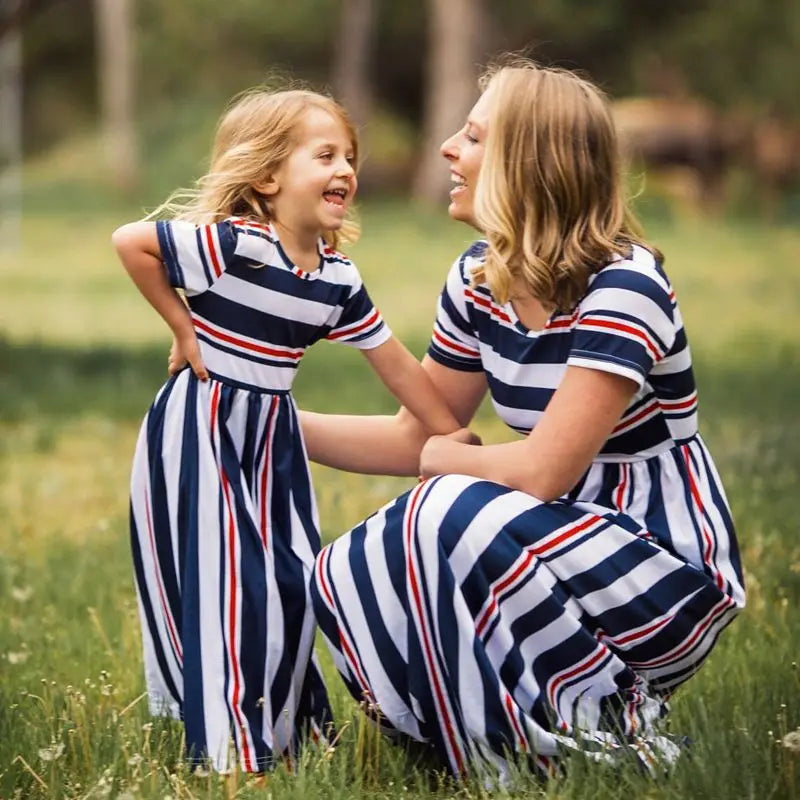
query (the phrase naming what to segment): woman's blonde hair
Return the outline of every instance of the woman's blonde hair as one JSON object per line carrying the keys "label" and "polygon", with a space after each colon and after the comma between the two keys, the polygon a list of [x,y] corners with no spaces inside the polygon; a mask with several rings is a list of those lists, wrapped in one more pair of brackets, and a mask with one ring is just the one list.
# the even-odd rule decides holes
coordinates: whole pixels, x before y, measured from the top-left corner
{"label": "woman's blonde hair", "polygon": [[[235,96],[217,124],[208,172],[198,180],[193,188],[178,190],[163,204],[150,214],[148,218],[168,216],[201,224],[211,224],[233,216],[260,222],[268,222],[272,219],[267,198],[253,187],[276,171],[296,146],[306,112],[315,108],[327,112],[343,125],[352,144],[354,164],[358,163],[358,139],[355,127],[344,109],[330,97],[305,89],[288,89],[277,91],[258,86]],[[335,248],[342,242],[355,242],[359,234],[359,227],[353,219],[347,219],[340,230],[323,232],[326,243]]]}
{"label": "woman's blonde hair", "polygon": [[475,210],[477,222],[489,242],[485,263],[473,275],[474,282],[486,282],[499,303],[508,301],[515,281],[519,281],[546,306],[571,311],[585,293],[589,277],[617,255],[624,256],[642,233],[624,198],[616,134],[607,99],[595,85],[572,72],[556,68],[544,68],[524,58],[490,67],[481,78],[481,90],[490,91],[488,131],[483,161],[476,190]]}

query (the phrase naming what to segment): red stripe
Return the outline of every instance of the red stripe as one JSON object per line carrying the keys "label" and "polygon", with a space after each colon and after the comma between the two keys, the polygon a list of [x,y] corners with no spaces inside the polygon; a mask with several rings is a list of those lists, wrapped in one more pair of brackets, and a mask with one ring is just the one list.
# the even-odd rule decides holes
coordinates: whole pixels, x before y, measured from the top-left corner
{"label": "red stripe", "polygon": [[520,748],[523,752],[527,752],[527,742],[523,736],[517,720],[514,706],[510,695],[506,691],[505,696],[505,703],[507,712],[519,741]]}
{"label": "red stripe", "polygon": [[180,663],[182,664],[182,648],[175,629],[173,619],[168,605],[166,601],[165,592],[162,583],[162,579],[157,557],[151,518],[150,513],[150,502],[148,493],[145,486],[145,508],[149,537],[154,564],[157,586],[163,612],[167,623],[168,631],[172,644],[173,648]]}
{"label": "red stripe", "polygon": [[658,409],[658,401],[653,399],[650,404],[641,409],[633,416],[628,418],[624,418],[612,431],[612,435],[620,432],[628,428],[648,415]]}
{"label": "red stripe", "polygon": [[371,315],[363,322],[353,327],[343,329],[340,331],[328,333],[327,339],[336,339],[352,335],[373,324],[378,319],[379,315],[378,309],[374,309]]}
{"label": "red stripe", "polygon": [[489,310],[490,314],[497,317],[506,322],[511,322],[510,317],[495,304],[486,298],[473,292],[469,288],[465,292],[465,296],[471,299],[477,305],[485,309]]}
{"label": "red stripe", "polygon": [[520,574],[525,571],[534,557],[531,552],[527,552],[518,566],[513,573],[496,585],[491,588],[492,599],[489,605],[481,616],[480,620],[476,623],[476,635],[481,636],[485,625],[495,609],[497,605],[497,596],[508,586],[515,581]]}
{"label": "red stripe", "polygon": [[569,528],[561,534],[540,547],[530,548],[535,555],[540,555],[550,550],[576,534],[581,532],[603,519],[592,514],[586,521],[576,526]]}
{"label": "red stripe", "polygon": [[610,328],[610,329],[623,331],[631,334],[643,341],[648,350],[654,359],[658,360],[661,356],[656,347],[644,332],[634,327],[617,322],[585,317],[581,321],[580,325],[591,327]]}
{"label": "red stripe", "polygon": [[717,587],[722,590],[724,588],[725,582],[720,571],[717,569],[716,564],[712,564],[712,559],[716,548],[713,539],[709,533],[705,520],[704,506],[695,481],[690,461],[688,445],[684,445],[682,448],[689,478],[690,491],[697,508],[698,524],[700,525],[705,542],[704,561],[713,570]]}
{"label": "red stripe", "polygon": [[[240,690],[239,675],[239,668],[235,644],[236,618],[236,597],[237,585],[236,580],[235,529],[233,511],[229,491],[229,482],[219,457],[220,474],[228,520],[228,546],[230,589],[230,600],[228,614],[228,642],[233,674],[233,690],[231,702],[240,734],[242,751],[247,771],[252,771],[252,762],[245,729],[239,706],[239,694]],[[217,418],[219,394],[219,385],[215,384],[212,396],[212,423],[211,430],[213,438]]]}
{"label": "red stripe", "polygon": [[348,643],[342,628],[338,623],[338,616],[332,595],[328,587],[325,575],[325,568],[323,564],[325,560],[330,558],[330,548],[326,547],[322,549],[317,560],[317,569],[319,582],[326,599],[332,611],[337,618],[337,627],[339,639],[343,654],[350,665],[352,670],[365,694],[372,698],[372,694],[369,690],[369,685],[362,673],[355,655]]}
{"label": "red stripe", "polygon": [[644,637],[667,624],[674,618],[674,613],[655,623],[644,629],[619,637],[605,637],[614,644],[620,646]]}
{"label": "red stripe", "polygon": [[552,706],[555,710],[557,707],[555,695],[557,687],[562,683],[583,672],[587,672],[597,661],[608,653],[608,649],[603,645],[599,643],[597,652],[587,661],[577,666],[571,670],[558,676],[552,683],[549,688],[548,694]]}
{"label": "red stripe", "polygon": [[270,466],[271,440],[275,422],[274,413],[278,400],[278,396],[273,396],[268,414],[266,443],[264,449],[264,458],[262,467],[261,486],[261,536],[264,548],[268,551],[268,519],[267,508],[269,500],[267,491],[268,479],[268,475]]}
{"label": "red stripe", "polygon": [[418,499],[425,484],[421,484],[413,493],[407,518],[406,529],[407,568],[413,596],[419,617],[423,635],[424,650],[432,680],[439,709],[440,718],[444,724],[446,734],[457,765],[457,771],[462,774],[465,768],[461,755],[456,743],[455,736],[450,718],[447,712],[443,692],[439,682],[428,637],[419,589],[413,564],[411,539],[412,531],[411,521],[413,518]]}
{"label": "red stripe", "polygon": [[195,316],[193,316],[193,323],[196,327],[214,337],[225,342],[235,345],[244,349],[263,354],[276,356],[298,361],[302,358],[304,350],[289,349],[281,349],[250,343],[228,333],[216,330]]}
{"label": "red stripe", "polygon": [[674,401],[659,399],[659,403],[662,408],[671,411],[691,407],[697,403],[697,398],[694,392],[687,400],[679,401]]}
{"label": "red stripe", "polygon": [[329,556],[329,548],[323,548],[318,559],[318,573],[319,581],[325,595],[327,602],[333,611],[335,608],[332,596],[328,588],[323,567],[323,562],[326,556]]}
{"label": "red stripe", "polygon": [[479,351],[471,349],[459,344],[454,341],[441,335],[435,328],[433,331],[433,336],[447,347],[470,356],[475,356],[479,355]]}
{"label": "red stripe", "polygon": [[628,484],[628,464],[620,464],[622,476],[616,491],[615,502],[616,508],[621,511],[623,510],[625,491]]}
{"label": "red stripe", "polygon": [[677,648],[662,656],[648,661],[638,662],[628,662],[628,666],[636,668],[652,668],[664,665],[676,660],[690,649],[699,636],[725,611],[733,604],[732,599],[726,595],[721,601],[703,621],[699,623],[693,635]]}
{"label": "red stripe", "polygon": [[217,279],[222,273],[222,272],[216,252],[212,232],[212,226],[206,226],[205,229],[208,252],[211,258],[212,263]]}

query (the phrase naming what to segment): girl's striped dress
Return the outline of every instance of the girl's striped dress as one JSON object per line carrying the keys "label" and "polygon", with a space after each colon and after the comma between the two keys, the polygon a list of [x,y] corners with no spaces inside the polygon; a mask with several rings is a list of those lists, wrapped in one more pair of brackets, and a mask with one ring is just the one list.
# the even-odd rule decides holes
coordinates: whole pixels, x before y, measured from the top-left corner
{"label": "girl's striped dress", "polygon": [[189,758],[224,771],[232,766],[231,743],[244,771],[261,771],[282,754],[292,753],[301,737],[317,737],[331,717],[326,692],[312,652],[315,624],[307,586],[320,545],[317,514],[305,449],[290,388],[304,349],[321,338],[372,349],[391,335],[368,295],[353,264],[320,241],[319,269],[309,274],[291,264],[272,228],[234,219],[207,227],[183,222],[157,223],[161,253],[172,285],[184,289],[210,380],[200,383],[189,368],[172,377],[159,392],[142,425],[134,459],[131,486],[131,539],[143,637],[145,671],[151,711],[184,720]]}
{"label": "girl's striped dress", "polygon": [[477,243],[454,264],[441,296],[429,356],[452,370],[485,371],[495,410],[507,424],[524,435],[536,424],[569,364],[629,377],[639,388],[624,415],[583,478],[567,496],[550,503],[484,480],[453,474],[428,480],[383,508],[322,551],[317,558],[312,593],[318,620],[347,687],[386,727],[434,745],[454,773],[487,769],[506,772],[511,753],[549,772],[563,751],[577,748],[606,760],[633,751],[649,765],[673,759],[678,749],[656,726],[674,689],[695,672],[744,603],[742,571],[727,501],[712,459],[697,431],[697,399],[686,337],[671,286],[650,251],[634,246],[629,258],[613,261],[593,277],[586,294],[572,314],[554,314],[539,333],[525,329],[509,304],[497,304],[486,285],[471,286],[470,273],[485,253],[485,243]]}

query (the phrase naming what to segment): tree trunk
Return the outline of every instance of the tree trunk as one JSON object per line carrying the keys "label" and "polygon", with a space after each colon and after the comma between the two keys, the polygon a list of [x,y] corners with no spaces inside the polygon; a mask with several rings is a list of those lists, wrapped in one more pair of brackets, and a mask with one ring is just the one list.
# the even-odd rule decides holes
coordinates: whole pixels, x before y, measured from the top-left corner
{"label": "tree trunk", "polygon": [[476,81],[481,50],[479,37],[482,27],[482,0],[429,0],[428,49],[423,135],[418,166],[413,182],[412,193],[415,199],[430,203],[439,203],[446,196],[449,183],[448,171],[439,151],[442,142],[463,126],[467,114],[478,95]]}
{"label": "tree trunk", "polygon": [[345,106],[357,125],[364,126],[369,119],[372,103],[372,89],[370,77],[370,70],[375,28],[375,0],[343,0],[340,21],[340,28],[332,71],[332,81],[336,98]]}
{"label": "tree trunk", "polygon": [[95,0],[95,15],[98,57],[97,67],[102,129],[109,171],[115,186],[125,193],[133,193],[139,182],[139,168],[134,119],[134,81],[132,0]]}
{"label": "tree trunk", "polygon": [[[19,26],[15,25],[6,29],[0,37],[0,132],[0,249],[17,251],[21,243],[21,232],[22,142],[22,78],[21,35]],[[19,1],[13,11],[22,7]]]}
{"label": "tree trunk", "polygon": [[374,181],[369,155],[369,122],[372,110],[373,94],[370,69],[372,65],[375,34],[375,0],[343,0],[339,24],[339,30],[332,68],[332,83],[335,97],[346,108],[359,130],[361,159],[364,163],[360,175],[362,190],[369,187]]}

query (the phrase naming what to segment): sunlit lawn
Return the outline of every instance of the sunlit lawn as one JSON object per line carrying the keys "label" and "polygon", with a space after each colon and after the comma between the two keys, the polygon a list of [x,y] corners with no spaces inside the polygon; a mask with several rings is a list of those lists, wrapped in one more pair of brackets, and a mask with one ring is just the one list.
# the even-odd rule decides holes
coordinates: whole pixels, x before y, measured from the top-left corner
{"label": "sunlit lawn", "polygon": [[[168,336],[116,263],[109,246],[110,231],[136,213],[110,210],[52,216],[25,214],[20,252],[0,251],[0,698],[0,797],[266,797],[368,797],[482,796],[483,788],[472,783],[458,789],[364,727],[322,652],[342,734],[334,753],[309,752],[294,776],[282,767],[257,786],[240,778],[189,777],[180,765],[180,729],[147,719],[144,708],[138,623],[127,541],[127,476],[138,423],[164,375]],[[800,232],[755,224],[683,219],[651,226],[652,238],[665,252],[696,357],[703,428],[722,473],[739,528],[749,588],[749,608],[724,636],[706,668],[675,698],[672,730],[692,737],[694,747],[668,780],[655,782],[628,768],[615,772],[574,761],[565,778],[544,785],[522,776],[515,792],[559,798],[799,798],[797,758],[780,741],[800,724],[800,547]],[[352,251],[372,295],[394,329],[418,354],[423,351],[438,291],[450,262],[470,239],[470,230],[448,222],[440,213],[414,212],[398,202],[363,208],[364,238]],[[299,405],[320,410],[391,411],[393,402],[367,371],[358,352],[321,344],[307,356],[297,381]],[[348,475],[314,468],[325,539],[333,538],[409,484],[402,480]],[[476,426],[487,441],[510,438],[485,407]]]}

